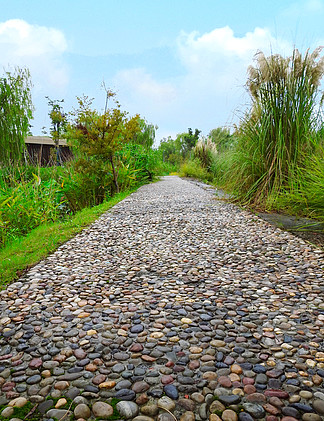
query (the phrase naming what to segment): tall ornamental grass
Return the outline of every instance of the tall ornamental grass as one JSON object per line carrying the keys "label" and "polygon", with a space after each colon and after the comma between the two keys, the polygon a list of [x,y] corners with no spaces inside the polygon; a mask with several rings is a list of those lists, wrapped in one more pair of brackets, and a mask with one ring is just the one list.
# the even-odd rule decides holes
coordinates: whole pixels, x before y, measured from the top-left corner
{"label": "tall ornamental grass", "polygon": [[315,152],[317,140],[317,132],[321,123],[320,114],[321,101],[319,87],[324,71],[324,59],[321,55],[321,48],[318,48],[310,54],[309,49],[303,56],[298,50],[294,50],[293,55],[286,58],[279,55],[272,55],[268,58],[260,51],[256,56],[256,66],[249,66],[247,87],[252,100],[252,107],[250,111],[244,118],[239,128],[239,139],[235,154],[234,165],[230,183],[238,198],[244,203],[262,208],[271,207],[279,195],[294,185],[293,180],[302,174],[301,169],[305,168],[305,163]]}
{"label": "tall ornamental grass", "polygon": [[200,161],[202,167],[208,170],[210,170],[213,160],[217,154],[217,150],[216,146],[211,139],[212,138],[207,137],[209,138],[200,138],[193,149],[193,156]]}

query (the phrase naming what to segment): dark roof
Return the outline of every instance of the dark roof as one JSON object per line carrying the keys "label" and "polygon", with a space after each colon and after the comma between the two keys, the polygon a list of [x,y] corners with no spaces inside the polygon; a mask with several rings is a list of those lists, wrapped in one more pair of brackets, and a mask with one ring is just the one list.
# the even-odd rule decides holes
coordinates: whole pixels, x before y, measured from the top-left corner
{"label": "dark roof", "polygon": [[[26,144],[30,144],[49,145],[54,146],[55,144],[52,138],[48,136],[27,136],[26,140],[25,138],[25,142]],[[60,139],[59,144],[61,146],[67,146],[67,142],[66,139]]]}

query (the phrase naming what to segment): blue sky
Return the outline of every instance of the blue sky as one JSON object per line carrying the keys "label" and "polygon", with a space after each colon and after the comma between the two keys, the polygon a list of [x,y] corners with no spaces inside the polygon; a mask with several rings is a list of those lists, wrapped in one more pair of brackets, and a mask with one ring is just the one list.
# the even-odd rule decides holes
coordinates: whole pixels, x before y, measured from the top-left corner
{"label": "blue sky", "polygon": [[253,63],[253,56],[258,50],[289,55],[295,46],[303,51],[324,45],[324,0],[108,0],[0,0],[1,11],[0,22],[0,66],[5,69],[16,65],[29,67],[33,83],[33,101],[36,108],[32,131],[35,136],[41,134],[41,127],[50,125],[46,96],[52,99],[64,99],[66,112],[76,105],[76,96],[87,95],[95,99],[94,106],[100,110],[104,107],[105,94],[101,87],[102,82],[115,91],[123,108],[132,114],[139,113],[148,121],[158,126],[157,140],[186,131],[190,127],[199,128],[206,136],[211,129],[221,126],[233,127],[248,105],[248,98],[244,87],[247,67]]}

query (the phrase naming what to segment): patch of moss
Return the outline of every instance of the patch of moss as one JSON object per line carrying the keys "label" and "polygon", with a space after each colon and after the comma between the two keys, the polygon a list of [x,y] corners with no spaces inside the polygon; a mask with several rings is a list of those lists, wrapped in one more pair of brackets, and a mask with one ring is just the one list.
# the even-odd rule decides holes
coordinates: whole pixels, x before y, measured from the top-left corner
{"label": "patch of moss", "polygon": [[113,399],[110,399],[109,403],[113,408],[114,412],[113,413],[108,419],[109,420],[115,420],[124,419],[124,417],[121,417],[121,416],[118,411],[116,407],[117,403],[121,401],[120,400],[116,398],[111,398]]}
{"label": "patch of moss", "polygon": [[[12,418],[17,418],[24,419],[26,416],[37,404],[29,402],[27,402],[27,404],[20,408],[14,407],[14,411],[12,415],[8,418],[4,417],[0,415],[0,420],[2,421],[6,421],[11,419]],[[36,408],[36,410],[29,416],[28,417],[28,421],[38,421],[41,419],[41,415],[39,413]],[[3,405],[1,406],[0,407],[0,414],[7,406],[8,405]]]}

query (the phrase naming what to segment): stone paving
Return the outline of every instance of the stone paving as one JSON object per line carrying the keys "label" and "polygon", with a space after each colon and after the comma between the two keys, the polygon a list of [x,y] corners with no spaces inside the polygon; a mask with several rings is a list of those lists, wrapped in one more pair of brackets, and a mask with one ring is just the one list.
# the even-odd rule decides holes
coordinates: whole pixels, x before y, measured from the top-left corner
{"label": "stone paving", "polygon": [[[113,419],[127,419],[136,421],[169,420],[249,421],[254,420],[281,421],[319,421],[324,419],[324,353],[323,252],[288,233],[275,228],[248,212],[215,198],[214,191],[176,177],[166,177],[157,183],[142,187],[85,230],[31,270],[21,279],[0,292],[0,419],[79,420],[105,420],[115,414]],[[25,408],[30,412],[19,418],[17,413]]]}

